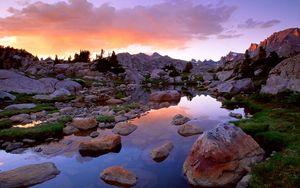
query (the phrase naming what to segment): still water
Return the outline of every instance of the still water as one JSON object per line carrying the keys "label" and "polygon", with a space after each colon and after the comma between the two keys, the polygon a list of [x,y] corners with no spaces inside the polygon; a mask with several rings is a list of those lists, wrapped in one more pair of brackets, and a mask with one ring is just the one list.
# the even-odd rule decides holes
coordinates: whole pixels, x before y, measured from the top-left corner
{"label": "still water", "polygon": [[[96,157],[82,157],[78,151],[78,145],[81,140],[92,139],[86,135],[68,136],[58,142],[51,143],[46,145],[37,146],[44,150],[39,153],[34,151],[35,148],[27,149],[23,154],[10,154],[0,150],[0,172],[29,164],[33,164],[45,162],[53,162],[61,172],[57,177],[44,183],[34,186],[36,188],[41,187],[52,188],[56,187],[75,188],[114,187],[105,183],[98,177],[102,170],[108,167],[118,165],[125,167],[135,173],[138,178],[137,183],[135,187],[173,187],[190,187],[182,174],[182,165],[198,135],[187,137],[180,136],[177,132],[178,127],[171,124],[173,116],[180,113],[196,121],[198,126],[205,130],[213,129],[218,123],[227,121],[233,119],[227,115],[231,111],[220,107],[221,103],[209,96],[202,95],[194,97],[190,102],[186,97],[182,97],[179,103],[175,106],[153,110],[151,110],[144,115],[131,121],[138,126],[138,129],[130,135],[122,137],[122,149],[117,153],[110,153]],[[152,160],[150,153],[152,149],[163,144],[169,140],[175,145],[167,159],[159,163]],[[111,134],[111,130],[98,130],[100,135]],[[237,109],[233,111],[244,115],[243,109]]]}

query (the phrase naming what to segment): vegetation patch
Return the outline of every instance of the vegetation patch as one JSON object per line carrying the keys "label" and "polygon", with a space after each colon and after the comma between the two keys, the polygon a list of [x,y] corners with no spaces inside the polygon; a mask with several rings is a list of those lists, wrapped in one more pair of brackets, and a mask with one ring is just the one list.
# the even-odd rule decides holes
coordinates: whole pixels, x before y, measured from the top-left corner
{"label": "vegetation patch", "polygon": [[110,123],[115,122],[115,120],[114,116],[106,115],[100,115],[96,117],[96,120],[99,122],[106,123]]}
{"label": "vegetation patch", "polygon": [[2,119],[4,120],[0,120],[0,130],[5,129],[12,127],[13,123],[11,120],[7,119]]}
{"label": "vegetation patch", "polygon": [[133,109],[140,108],[140,104],[135,102],[132,103],[119,105],[117,105],[112,107],[112,109],[116,112],[118,112],[123,111],[128,112]]}
{"label": "vegetation patch", "polygon": [[36,104],[38,105],[34,108],[28,109],[22,109],[8,110],[4,110],[1,112],[0,113],[0,118],[6,117],[10,117],[14,115],[25,113],[27,114],[32,113],[33,113],[45,110],[46,111],[50,112],[48,113],[53,113],[58,111],[56,107],[55,107],[51,104]]}

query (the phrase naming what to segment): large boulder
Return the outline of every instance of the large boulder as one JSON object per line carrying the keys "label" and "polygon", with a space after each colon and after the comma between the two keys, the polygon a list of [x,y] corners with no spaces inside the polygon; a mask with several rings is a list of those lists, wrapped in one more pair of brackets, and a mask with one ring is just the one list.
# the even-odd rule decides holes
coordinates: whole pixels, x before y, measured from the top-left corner
{"label": "large boulder", "polygon": [[231,124],[219,124],[217,127],[209,131],[204,132],[193,145],[190,153],[184,163],[183,168],[184,174],[187,176],[189,183],[195,186],[212,187],[216,187],[230,185],[235,183],[243,177],[249,170],[249,166],[262,160],[264,156],[264,151],[252,138],[252,137],[246,134],[239,128]]}
{"label": "large boulder", "polygon": [[242,92],[249,91],[253,88],[253,84],[251,78],[243,78],[245,79],[233,80],[225,81],[224,83],[217,85],[217,91],[220,93],[237,93]]}
{"label": "large boulder", "polygon": [[77,117],[79,118],[73,118],[72,125],[78,129],[83,130],[87,130],[92,129],[96,127],[97,127],[97,122],[95,117],[91,117],[81,118]]}
{"label": "large boulder", "polygon": [[79,150],[82,155],[92,155],[90,156],[96,155],[103,154],[108,152],[117,150],[120,147],[121,143],[121,137],[118,135],[109,135],[107,136],[90,140],[81,142],[79,146]]}
{"label": "large boulder", "polygon": [[264,93],[276,94],[280,92],[288,90],[292,91],[296,91],[300,92],[300,54],[297,54],[299,55],[287,59],[281,62],[270,71],[267,81],[266,85],[262,87],[261,92]]}
{"label": "large boulder", "polygon": [[181,95],[177,90],[169,90],[165,91],[159,91],[151,93],[150,98],[151,101],[161,102],[166,101],[180,101]]}
{"label": "large boulder", "polygon": [[0,175],[0,188],[10,188],[23,187],[27,187],[42,183],[53,178],[57,176],[60,172],[53,163],[45,163],[29,165],[17,168],[13,170],[1,172]]}
{"label": "large boulder", "polygon": [[217,73],[217,76],[220,81],[225,81],[232,77],[234,73],[234,70],[229,70],[227,71],[222,71]]}
{"label": "large boulder", "polygon": [[77,82],[70,80],[65,79],[67,80],[58,81],[55,86],[55,89],[59,89],[62,88],[66,89],[72,93],[74,94],[75,93],[82,89],[82,86]]}
{"label": "large boulder", "polygon": [[107,183],[110,184],[117,186],[124,187],[131,187],[135,185],[137,180],[136,175],[124,168],[119,166],[114,166],[105,169],[101,172],[100,177],[103,180]]}

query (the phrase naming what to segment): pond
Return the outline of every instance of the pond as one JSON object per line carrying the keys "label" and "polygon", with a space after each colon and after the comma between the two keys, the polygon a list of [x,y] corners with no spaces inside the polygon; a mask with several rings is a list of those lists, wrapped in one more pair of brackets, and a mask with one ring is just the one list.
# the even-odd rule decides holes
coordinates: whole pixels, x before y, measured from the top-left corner
{"label": "pond", "polygon": [[[61,172],[57,177],[44,183],[34,186],[35,187],[59,187],[70,188],[76,187],[80,188],[107,187],[113,187],[100,180],[99,175],[103,169],[112,166],[119,165],[124,167],[135,173],[138,178],[136,187],[190,187],[182,174],[182,165],[198,135],[187,137],[180,136],[177,132],[178,127],[171,124],[173,116],[177,114],[181,114],[196,120],[198,126],[205,130],[213,129],[219,123],[233,119],[228,115],[230,111],[221,107],[221,102],[207,95],[198,95],[190,100],[186,97],[182,97],[179,104],[165,108],[151,110],[139,118],[134,119],[130,122],[137,125],[138,129],[130,135],[122,137],[122,149],[117,153],[110,153],[96,157],[82,157],[78,151],[78,145],[81,140],[92,139],[87,135],[67,136],[60,141],[47,144],[28,149],[23,154],[11,154],[4,151],[0,151],[0,171],[10,170],[28,164],[35,164],[45,162],[53,162]],[[150,153],[152,149],[169,141],[175,145],[167,159],[161,162],[156,162],[152,160]],[[101,135],[111,134],[111,130],[98,130]],[[243,109],[237,109],[233,111],[244,115]],[[35,152],[38,148],[42,148],[42,152]]]}

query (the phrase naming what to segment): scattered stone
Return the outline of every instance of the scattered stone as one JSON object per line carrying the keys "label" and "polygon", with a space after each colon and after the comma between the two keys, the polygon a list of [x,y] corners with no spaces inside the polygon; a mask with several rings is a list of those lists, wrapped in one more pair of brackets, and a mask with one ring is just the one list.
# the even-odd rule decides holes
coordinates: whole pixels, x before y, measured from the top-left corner
{"label": "scattered stone", "polygon": [[31,119],[30,115],[26,114],[17,114],[19,115],[15,115],[9,118],[11,121],[21,123],[27,123],[31,122],[30,117]]}
{"label": "scattered stone", "polygon": [[16,149],[10,152],[10,153],[15,154],[21,154],[27,149],[25,148],[20,148]]}
{"label": "scattered stone", "polygon": [[178,114],[174,116],[172,120],[172,124],[175,125],[182,125],[191,120],[189,118],[184,116],[180,114]]}
{"label": "scattered stone", "polygon": [[129,119],[127,117],[122,115],[119,115],[115,117],[115,122],[118,122],[116,123],[126,121]]}
{"label": "scattered stone", "polygon": [[135,185],[137,181],[137,178],[134,173],[133,173],[122,167],[118,166],[115,166],[111,167],[104,169],[100,175],[100,178],[106,182],[106,183],[122,187],[130,187]]}
{"label": "scattered stone", "polygon": [[96,131],[95,131],[91,133],[90,132],[90,137],[93,138],[94,138],[98,137],[100,133]]}
{"label": "scattered stone", "polygon": [[252,175],[248,174],[246,175],[240,180],[236,186],[236,188],[248,188],[249,183],[251,178],[251,176]]}
{"label": "scattered stone", "polygon": [[86,141],[81,142],[79,146],[79,150],[82,155],[92,155],[90,156],[102,154],[116,150],[121,144],[121,137],[118,135],[109,135],[104,137],[103,137]]}
{"label": "scattered stone", "polygon": [[230,111],[229,116],[239,119],[243,118],[242,117],[242,115],[238,113],[236,113],[231,112]]}
{"label": "scattered stone", "polygon": [[226,185],[237,183],[247,171],[251,165],[262,160],[264,156],[264,150],[254,141],[252,137],[246,134],[239,128],[231,124],[220,124],[215,128],[205,132],[201,135],[193,145],[190,153],[184,163],[183,168],[184,173],[187,177],[190,184],[194,186],[213,187],[228,186]]}
{"label": "scattered stone", "polygon": [[120,122],[116,124],[112,131],[113,133],[118,134],[124,136],[126,136],[130,134],[136,130],[137,128],[137,126],[133,124],[125,122]]}
{"label": "scattered stone", "polygon": [[179,134],[183,136],[190,136],[203,133],[203,130],[200,128],[190,124],[184,124],[184,125],[179,127],[178,131],[178,135]]}
{"label": "scattered stone", "polygon": [[75,133],[79,131],[80,130],[72,126],[67,126],[63,128],[63,131],[64,135],[70,135]]}
{"label": "scattered stone", "polygon": [[110,129],[114,128],[115,124],[116,123],[99,123],[98,126],[99,128],[104,129]]}
{"label": "scattered stone", "polygon": [[97,122],[95,117],[88,117],[84,118],[73,118],[73,120],[72,125],[77,128],[81,130],[87,130],[92,129],[96,127],[97,127]]}
{"label": "scattered stone", "polygon": [[26,109],[31,109],[36,107],[36,104],[29,103],[31,104],[16,104],[10,105],[4,108],[6,110],[11,110]]}
{"label": "scattered stone", "polygon": [[162,102],[165,101],[180,101],[181,96],[179,92],[176,90],[168,90],[166,91],[160,91],[154,92],[150,94],[150,101]]}
{"label": "scattered stone", "polygon": [[0,99],[8,101],[12,101],[16,99],[17,98],[13,95],[9,93],[2,91],[0,91]]}
{"label": "scattered stone", "polygon": [[6,188],[25,187],[29,187],[37,184],[42,183],[53,178],[57,176],[60,172],[53,163],[40,163],[42,164],[25,165],[27,166],[20,167],[13,170],[1,172],[0,175],[0,187]]}
{"label": "scattered stone", "polygon": [[156,162],[160,162],[166,159],[171,151],[172,151],[173,147],[174,147],[172,143],[170,142],[168,142],[159,147],[155,148],[151,151],[151,155],[152,159],[156,161]]}

